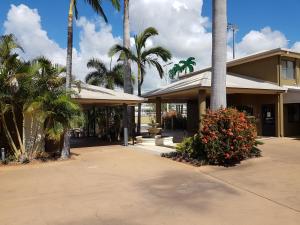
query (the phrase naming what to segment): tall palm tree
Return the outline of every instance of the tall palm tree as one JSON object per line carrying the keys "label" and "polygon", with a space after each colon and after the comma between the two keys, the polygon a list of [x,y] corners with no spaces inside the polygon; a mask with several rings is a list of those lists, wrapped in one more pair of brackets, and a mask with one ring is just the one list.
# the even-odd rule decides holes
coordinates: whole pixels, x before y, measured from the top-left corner
{"label": "tall palm tree", "polygon": [[226,107],[227,104],[226,99],[226,71],[227,43],[227,0],[213,0],[213,21],[212,44],[212,81],[211,88],[212,92],[211,97],[211,109],[216,110],[222,107]]}
{"label": "tall palm tree", "polygon": [[[123,47],[129,49],[130,49],[130,32],[129,13],[129,0],[124,0],[124,8],[123,27]],[[124,61],[124,92],[126,93],[133,94],[133,86],[131,80],[131,71],[130,60],[129,58],[125,58]]]}
{"label": "tall palm tree", "polygon": [[[127,48],[128,50],[130,47],[130,31],[129,10],[129,0],[124,0],[124,5],[123,26],[123,47]],[[133,94],[133,86],[131,82],[131,72],[130,59],[125,57],[124,62],[124,92],[126,93]],[[134,116],[135,112],[134,107],[124,107],[123,110],[123,123],[124,129],[128,129],[129,127],[130,134],[131,134],[133,130],[134,120]],[[126,144],[127,140],[126,141],[124,144]]]}
{"label": "tall palm tree", "polygon": [[[141,89],[144,79],[146,72],[146,66],[154,66],[159,74],[160,78],[162,78],[164,74],[163,68],[159,61],[160,60],[164,61],[164,62],[168,61],[172,57],[170,52],[166,49],[160,46],[149,48],[145,48],[147,40],[152,37],[158,35],[158,31],[153,27],[149,27],[139,34],[134,36],[135,42],[135,51],[118,45],[113,46],[110,51],[110,55],[115,55],[113,54],[121,53],[121,58],[127,57],[137,64],[138,72],[138,96],[141,96]],[[137,133],[140,133],[141,117],[141,103],[138,106],[138,118]]]}
{"label": "tall palm tree", "polygon": [[[66,89],[69,90],[71,89],[72,66],[72,61],[73,39],[73,23],[74,11],[76,20],[78,17],[77,0],[70,0],[68,18],[68,31],[67,40],[68,38],[67,45],[67,51],[66,72]],[[101,5],[102,1],[100,0],[83,0],[92,7],[94,11],[98,14],[107,22],[107,18]],[[70,154],[68,153],[70,152],[69,143],[66,143],[66,147],[67,149],[62,150],[62,158],[68,158]],[[119,12],[120,8],[120,0],[110,0],[115,9],[116,8]],[[65,136],[69,135],[70,134],[65,134]],[[65,139],[68,140],[67,136]]]}
{"label": "tall palm tree", "polygon": [[106,88],[110,89],[114,89],[116,87],[114,86],[123,87],[124,85],[124,75],[123,65],[121,64],[116,64],[112,69],[110,66],[109,70],[104,63],[101,60],[97,59],[90,59],[87,64],[87,67],[95,69],[95,70],[91,72],[87,75],[85,79],[88,84],[99,86],[103,86]]}
{"label": "tall palm tree", "polygon": [[181,66],[183,72],[184,70],[186,75],[188,70],[190,73],[193,72],[194,72],[194,66],[196,66],[195,58],[194,57],[190,57],[186,60],[183,60],[179,61],[179,64],[183,64]]}

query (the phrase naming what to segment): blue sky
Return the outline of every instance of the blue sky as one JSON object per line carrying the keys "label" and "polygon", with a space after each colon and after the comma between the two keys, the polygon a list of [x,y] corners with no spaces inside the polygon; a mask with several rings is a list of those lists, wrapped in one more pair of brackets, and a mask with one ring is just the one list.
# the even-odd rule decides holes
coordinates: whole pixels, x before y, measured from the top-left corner
{"label": "blue sky", "polygon": [[[298,16],[299,14],[299,0],[287,0],[283,1],[265,0],[228,0],[228,21],[237,24],[239,27],[238,38],[243,37],[250,29],[261,29],[262,27],[269,26],[284,33],[291,42],[295,42],[300,40],[300,20]],[[54,39],[63,47],[66,45],[65,35],[66,27],[66,19],[68,7],[68,0],[4,0],[1,4],[0,24],[3,24],[6,18],[6,14],[9,9],[11,4],[25,4],[32,8],[37,8],[42,18],[42,24],[49,34],[50,37]],[[122,35],[122,14],[114,11],[111,6],[107,1],[104,1],[104,7],[109,19],[109,23],[112,25],[114,34],[120,36]],[[90,8],[85,5],[83,1],[78,1],[80,11],[80,15],[92,19],[97,17]],[[204,0],[203,11],[202,15],[211,18],[211,4],[212,0]],[[74,34],[74,45],[78,44],[78,35]],[[1,30],[3,33],[3,26],[1,26]]]}
{"label": "blue sky", "polygon": [[[150,40],[149,45],[160,45],[169,49],[173,55],[172,62],[176,63],[180,60],[192,56],[196,58],[197,70],[211,64],[211,10],[212,0],[130,0],[131,29],[134,34],[149,26],[157,27],[160,36]],[[21,56],[26,60],[42,55],[57,63],[65,65],[66,51],[67,17],[69,0],[1,0],[0,34],[13,32],[26,52]],[[237,24],[239,28],[237,35],[237,56],[240,57],[257,52],[280,47],[289,48],[300,51],[300,21],[298,17],[299,0],[287,0],[283,1],[273,0],[228,0],[228,21]],[[97,57],[109,65],[110,59],[107,54],[111,46],[122,41],[122,12],[116,12],[107,0],[103,0],[103,6],[110,24],[105,25],[83,0],[78,0],[80,18],[78,23],[74,25],[74,48],[73,71],[78,78],[83,79],[87,73],[86,63],[90,58]],[[150,89],[160,86],[162,82],[159,79],[155,71],[148,69],[144,88]],[[229,35],[228,48],[228,60],[231,56],[231,40]],[[133,70],[137,69],[133,64]]]}

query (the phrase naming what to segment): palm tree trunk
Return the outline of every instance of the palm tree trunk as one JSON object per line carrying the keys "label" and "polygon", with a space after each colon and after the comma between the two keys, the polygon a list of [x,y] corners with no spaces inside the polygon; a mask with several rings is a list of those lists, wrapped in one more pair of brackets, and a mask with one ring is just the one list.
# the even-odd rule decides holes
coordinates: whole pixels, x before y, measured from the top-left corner
{"label": "palm tree trunk", "polygon": [[[25,158],[25,149],[22,138],[21,137],[20,132],[18,127],[17,118],[16,120],[15,109],[13,105],[12,108],[12,112],[14,127],[16,132],[17,138],[21,152],[21,153]],[[23,119],[24,121],[24,118]]]}
{"label": "palm tree trunk", "polygon": [[[124,0],[124,9],[123,30],[123,46],[129,49],[130,47],[130,33],[129,12],[129,0]],[[124,68],[125,72],[124,77],[124,92],[126,93],[133,94],[133,88],[131,78],[131,70],[130,61],[129,59],[125,59],[124,64]],[[131,134],[133,130],[134,118],[134,107],[127,107],[128,113],[126,118],[124,113],[123,112],[123,123],[124,125],[128,124],[128,129],[130,134]],[[124,120],[128,120],[126,123]],[[125,111],[125,106],[124,109]]]}
{"label": "palm tree trunk", "polygon": [[[70,3],[68,17],[68,29],[67,40],[68,38],[67,45],[67,51],[66,70],[66,89],[68,92],[71,88],[72,65],[72,59],[73,39],[73,13],[75,0],[70,0]],[[65,159],[70,157],[70,135],[68,130],[65,130],[64,135],[64,143],[61,154],[61,159]]]}
{"label": "palm tree trunk", "polygon": [[68,17],[68,25],[67,44],[67,52],[66,71],[66,88],[68,91],[71,87],[72,66],[72,58],[73,40],[73,16],[74,4],[74,0],[70,0],[70,3]]}
{"label": "palm tree trunk", "polygon": [[61,154],[61,159],[66,159],[70,158],[70,133],[68,129],[65,129],[64,131],[64,135],[63,146]]}
{"label": "palm tree trunk", "polygon": [[19,157],[19,151],[16,146],[12,137],[7,126],[5,116],[3,112],[1,112],[1,120],[3,125],[3,129],[6,137],[8,141],[8,143],[11,148],[16,159],[20,158]]}
{"label": "palm tree trunk", "polygon": [[226,73],[227,43],[227,0],[213,0],[213,19],[212,42],[212,82],[211,89],[212,93],[211,96],[211,106],[210,106],[212,110],[216,110],[220,108],[225,108],[227,104],[226,99]]}
{"label": "palm tree trunk", "polygon": [[[140,135],[141,125],[141,103],[139,103],[138,106],[138,119],[137,123],[138,121],[137,128],[137,134]],[[141,96],[141,69],[139,65],[138,68],[138,96]]]}

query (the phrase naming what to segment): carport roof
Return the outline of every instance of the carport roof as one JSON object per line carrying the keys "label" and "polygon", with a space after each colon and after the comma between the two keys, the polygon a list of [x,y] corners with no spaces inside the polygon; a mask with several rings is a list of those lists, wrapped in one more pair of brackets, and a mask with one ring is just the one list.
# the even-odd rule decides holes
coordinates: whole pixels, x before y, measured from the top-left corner
{"label": "carport roof", "polygon": [[91,85],[84,83],[80,83],[80,89],[73,85],[72,90],[76,93],[72,95],[72,98],[79,102],[80,104],[89,105],[95,104],[95,105],[99,104],[112,105],[120,105],[125,104],[132,105],[146,101],[147,99],[139,97],[135,95],[129,94],[119,91],[112,90],[97,86]]}
{"label": "carport roof", "polygon": [[[154,97],[158,97],[162,95],[165,95],[173,93],[178,92],[195,89],[209,89],[211,86],[211,71],[207,71],[187,78],[182,79],[158,89],[143,94],[143,97],[149,98]],[[284,92],[288,89],[287,88],[281,87],[274,83],[269,82],[251,77],[235,74],[227,74],[226,83],[227,89],[234,89],[239,90],[243,89],[249,92],[253,91],[254,93],[258,90],[269,92],[273,92],[277,93]]]}

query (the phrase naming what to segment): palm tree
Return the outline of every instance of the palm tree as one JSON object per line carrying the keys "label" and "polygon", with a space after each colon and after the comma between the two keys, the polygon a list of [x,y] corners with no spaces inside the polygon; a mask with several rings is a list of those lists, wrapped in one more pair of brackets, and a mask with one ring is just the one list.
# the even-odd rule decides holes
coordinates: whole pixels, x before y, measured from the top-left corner
{"label": "palm tree", "polygon": [[[25,104],[29,98],[31,90],[30,78],[31,78],[29,74],[30,70],[29,64],[25,63],[18,59],[18,55],[15,50],[22,50],[13,35],[5,35],[0,37],[0,118],[6,138],[14,156],[17,160],[21,157],[26,157],[26,153],[24,144],[22,139],[19,125],[19,121],[16,115],[19,112],[23,113]],[[12,120],[11,123],[13,127],[8,127],[7,121],[10,117],[7,115],[11,115]]]}
{"label": "palm tree", "polygon": [[[124,5],[123,26],[123,47],[127,48],[128,50],[130,47],[130,36],[129,5],[129,0],[124,0]],[[124,62],[124,92],[126,93],[133,94],[133,85],[131,82],[131,72],[130,59],[125,57]],[[124,107],[123,110],[123,123],[124,129],[128,129],[129,127],[130,135],[133,131],[134,123],[134,116],[135,112],[134,111],[134,107]],[[124,144],[126,144],[127,140],[126,141]]]}
{"label": "palm tree", "polygon": [[194,72],[194,67],[196,64],[195,59],[194,57],[190,57],[186,60],[183,60],[179,61],[179,64],[183,64],[181,66],[182,71],[186,71],[185,72],[186,75],[188,70],[190,73],[193,72]]}
{"label": "palm tree", "polygon": [[[73,16],[75,11],[75,18],[77,19],[78,17],[77,0],[70,0],[69,10],[68,17],[68,33],[67,37],[68,41],[67,42],[67,51],[66,72],[66,89],[69,90],[71,89],[72,66],[72,61],[73,39]],[[94,11],[98,14],[107,22],[107,18],[101,5],[101,0],[83,0],[92,7]],[[62,158],[68,158],[69,156],[70,148],[69,150],[69,145],[70,144],[66,143],[66,148],[68,149],[63,149],[62,154]],[[120,8],[120,1],[118,0],[110,0],[115,9],[116,8],[119,12]],[[67,136],[70,134],[66,133],[65,136],[65,140],[68,140]]]}
{"label": "palm tree", "polygon": [[213,21],[212,44],[212,79],[211,92],[212,90],[211,97],[211,109],[216,110],[222,107],[226,107],[226,67],[227,45],[227,0],[213,0]]}
{"label": "palm tree", "polygon": [[175,77],[177,74],[177,78],[179,78],[179,74],[183,71],[181,66],[178,64],[174,64],[173,68],[169,71],[169,76],[172,81]]}
{"label": "palm tree", "polygon": [[32,61],[32,67],[37,68],[33,81],[33,98],[28,106],[28,110],[42,121],[44,125],[44,130],[47,140],[61,141],[61,135],[65,133],[69,129],[72,122],[80,117],[81,110],[79,105],[71,99],[70,94],[65,90],[64,86],[66,81],[64,76],[61,75],[65,72],[65,68],[51,63],[48,59],[41,57]]}
{"label": "palm tree", "polygon": [[[123,47],[129,49],[130,49],[130,32],[129,13],[129,0],[124,0],[124,8],[123,27]],[[124,92],[126,93],[133,94],[133,86],[131,80],[131,73],[130,60],[129,58],[125,58],[124,61]]]}
{"label": "palm tree", "polygon": [[114,89],[116,87],[114,86],[123,87],[124,85],[124,75],[123,65],[121,64],[116,64],[112,69],[110,66],[109,70],[102,61],[97,59],[90,59],[87,64],[87,67],[95,69],[95,70],[91,72],[87,75],[85,79],[88,84],[99,86],[103,86],[106,88],[110,89]]}
{"label": "palm tree", "polygon": [[[135,62],[137,64],[138,72],[138,96],[141,96],[141,87],[143,83],[146,72],[145,70],[147,65],[155,67],[159,74],[160,78],[162,78],[164,74],[163,68],[159,61],[160,60],[164,61],[164,62],[168,61],[172,57],[170,52],[166,49],[160,46],[154,47],[147,49],[145,47],[147,40],[152,37],[158,35],[158,33],[156,29],[152,27],[149,27],[139,34],[134,36],[135,42],[135,52],[131,51],[132,50],[118,45],[113,46],[110,51],[110,55],[115,55],[113,54],[121,53],[121,59],[128,58]],[[141,117],[141,103],[138,106],[138,118],[137,133],[140,133]]]}

